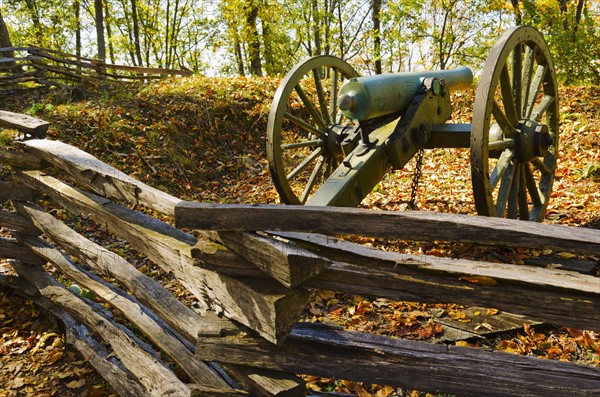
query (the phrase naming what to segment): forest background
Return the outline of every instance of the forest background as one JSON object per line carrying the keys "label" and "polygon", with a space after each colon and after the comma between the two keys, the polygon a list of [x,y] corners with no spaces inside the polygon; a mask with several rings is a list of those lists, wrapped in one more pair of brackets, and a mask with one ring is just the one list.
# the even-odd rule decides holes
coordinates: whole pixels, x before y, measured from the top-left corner
{"label": "forest background", "polygon": [[362,74],[430,69],[446,69],[463,64],[479,71],[491,46],[503,30],[514,25],[527,24],[537,27],[547,39],[561,83],[569,85],[600,84],[600,2],[596,0],[303,0],[295,1],[267,0],[0,0],[0,47],[33,45],[122,64],[139,66],[189,69],[199,74],[227,76],[272,76],[284,74],[298,61],[306,56],[324,54],[337,56],[349,62]]}

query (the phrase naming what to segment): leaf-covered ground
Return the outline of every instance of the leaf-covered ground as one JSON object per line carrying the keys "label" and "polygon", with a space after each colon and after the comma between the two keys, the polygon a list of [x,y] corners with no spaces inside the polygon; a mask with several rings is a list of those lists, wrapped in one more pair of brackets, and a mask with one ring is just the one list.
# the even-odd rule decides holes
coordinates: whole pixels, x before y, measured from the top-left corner
{"label": "leaf-covered ground", "polygon": [[[48,136],[73,144],[145,182],[182,198],[201,201],[251,203],[278,203],[278,197],[271,181],[264,148],[267,116],[278,79],[217,78],[192,77],[166,80],[145,86],[109,87],[103,91],[77,92],[77,99],[62,89],[3,101],[2,109],[28,113],[53,123]],[[0,396],[105,396],[111,393],[102,380],[65,343],[59,326],[30,304],[0,289]],[[561,90],[561,114],[560,159],[546,222],[600,228],[600,89],[593,87],[569,87]],[[475,310],[452,304],[430,305],[413,302],[398,302],[319,291],[306,312],[306,321],[334,321],[348,328],[413,339],[430,340],[444,332],[444,327],[436,320],[443,317],[464,323],[498,314],[495,308]],[[482,341],[462,341],[457,343],[486,346],[515,353],[600,365],[600,345],[598,332],[571,329],[555,325],[525,327],[520,331],[497,335]],[[458,213],[474,213],[470,179],[468,150],[428,150],[416,203],[421,209]],[[551,261],[573,257],[568,253],[404,241],[388,241],[364,238],[355,241],[389,250],[445,256],[450,255],[520,264],[539,257]],[[410,163],[405,169],[388,174],[361,205],[367,208],[404,211],[408,200],[414,164]],[[129,252],[127,244],[111,239],[85,220],[70,220],[74,225],[92,233],[146,272],[161,279],[172,292],[183,299],[189,298],[174,281],[169,279],[145,259]],[[404,391],[346,381],[306,377],[306,381],[314,390],[352,392],[360,396],[420,396],[418,391]],[[466,92],[453,97],[456,121],[469,122],[474,93]],[[13,131],[0,131],[0,144],[8,144],[13,138]],[[594,274],[598,276],[598,257],[576,258],[596,263]],[[0,272],[11,272],[4,264]]]}

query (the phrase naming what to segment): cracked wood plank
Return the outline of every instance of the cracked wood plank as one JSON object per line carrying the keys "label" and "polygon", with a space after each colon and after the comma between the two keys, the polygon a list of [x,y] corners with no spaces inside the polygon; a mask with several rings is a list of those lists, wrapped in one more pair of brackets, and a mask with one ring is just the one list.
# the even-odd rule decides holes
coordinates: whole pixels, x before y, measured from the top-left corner
{"label": "cracked wood plank", "polygon": [[[145,305],[149,307],[187,340],[186,347],[194,352],[198,334],[203,323],[216,317],[215,313],[209,311],[203,316],[191,310],[162,287],[159,283],[140,272],[132,265],[120,256],[87,239],[50,215],[30,205],[17,205],[18,211],[33,222],[43,233],[70,255],[76,257],[96,272],[102,274],[108,274],[121,282],[135,296]],[[257,397],[299,397],[304,395],[305,388],[304,383],[301,379],[292,374],[260,369],[252,369],[228,364],[227,369],[240,382]],[[203,379],[195,377],[193,381],[197,383]]]}
{"label": "cracked wood plank", "polygon": [[485,349],[436,344],[388,337],[330,327],[324,324],[300,323],[294,327],[284,346],[271,345],[237,329],[218,328],[207,329],[198,338],[197,358],[210,359],[218,356],[229,362],[256,367],[284,370],[313,375],[440,393],[472,395],[475,389],[479,395],[492,396],[554,396],[559,395],[590,396],[600,390],[600,368],[580,365],[574,363],[524,356]]}
{"label": "cracked wood plank", "polygon": [[75,213],[88,214],[100,225],[106,225],[112,233],[128,241],[134,247],[166,271],[171,273],[202,302],[218,311],[223,311],[226,316],[256,330],[264,337],[274,343],[282,343],[307,303],[308,295],[305,291],[286,288],[274,281],[255,279],[243,279],[226,276],[194,266],[190,251],[197,242],[196,238],[165,223],[151,217],[116,204],[107,199],[75,189],[53,178],[36,171],[16,172],[16,177],[21,182],[50,196],[61,205]]}
{"label": "cracked wood plank", "polygon": [[425,211],[375,211],[357,208],[297,206],[258,204],[214,204],[182,201],[175,208],[176,225],[181,228],[188,228],[204,230],[304,232],[338,235],[351,234],[364,236],[425,241],[430,240],[513,246],[528,246],[596,254],[600,249],[600,235],[596,230],[569,226],[544,224],[540,223],[499,218],[440,213]]}
{"label": "cracked wood plank", "polygon": [[101,195],[119,200],[124,200],[145,205],[160,212],[173,215],[175,206],[182,200],[143,183],[113,167],[101,161],[95,157],[73,146],[58,141],[46,140],[30,140],[22,143],[26,151],[67,172],[79,182]]}

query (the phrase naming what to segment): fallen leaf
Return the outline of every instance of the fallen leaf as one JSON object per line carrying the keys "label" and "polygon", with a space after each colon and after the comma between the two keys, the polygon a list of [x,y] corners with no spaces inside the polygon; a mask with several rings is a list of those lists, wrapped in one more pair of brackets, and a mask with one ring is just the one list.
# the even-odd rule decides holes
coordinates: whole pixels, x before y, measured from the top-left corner
{"label": "fallen leaf", "polygon": [[385,386],[381,388],[376,392],[375,397],[388,397],[388,396],[396,391],[393,387],[387,386]]}
{"label": "fallen leaf", "polygon": [[86,384],[86,380],[83,378],[76,381],[72,381],[66,384],[67,387],[70,388],[74,389],[79,388],[85,385]]}
{"label": "fallen leaf", "polygon": [[493,326],[488,323],[484,322],[474,328],[474,330],[478,330],[482,328],[485,328],[489,330],[489,331],[493,331],[494,330]]}
{"label": "fallen leaf", "polygon": [[467,281],[471,283],[475,283],[483,285],[491,286],[498,285],[498,282],[493,279],[493,278],[486,276],[461,276],[460,279],[461,280]]}

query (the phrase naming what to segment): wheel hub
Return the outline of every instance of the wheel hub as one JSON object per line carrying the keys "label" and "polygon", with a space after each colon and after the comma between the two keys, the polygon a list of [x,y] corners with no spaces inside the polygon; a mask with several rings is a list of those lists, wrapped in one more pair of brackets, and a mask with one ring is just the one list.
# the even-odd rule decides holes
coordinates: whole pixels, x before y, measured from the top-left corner
{"label": "wheel hub", "polygon": [[531,120],[522,120],[517,127],[517,133],[515,139],[515,145],[517,157],[520,161],[527,162],[532,160],[537,157],[545,156],[548,152],[549,148],[554,145],[554,138],[549,134],[548,125]]}

